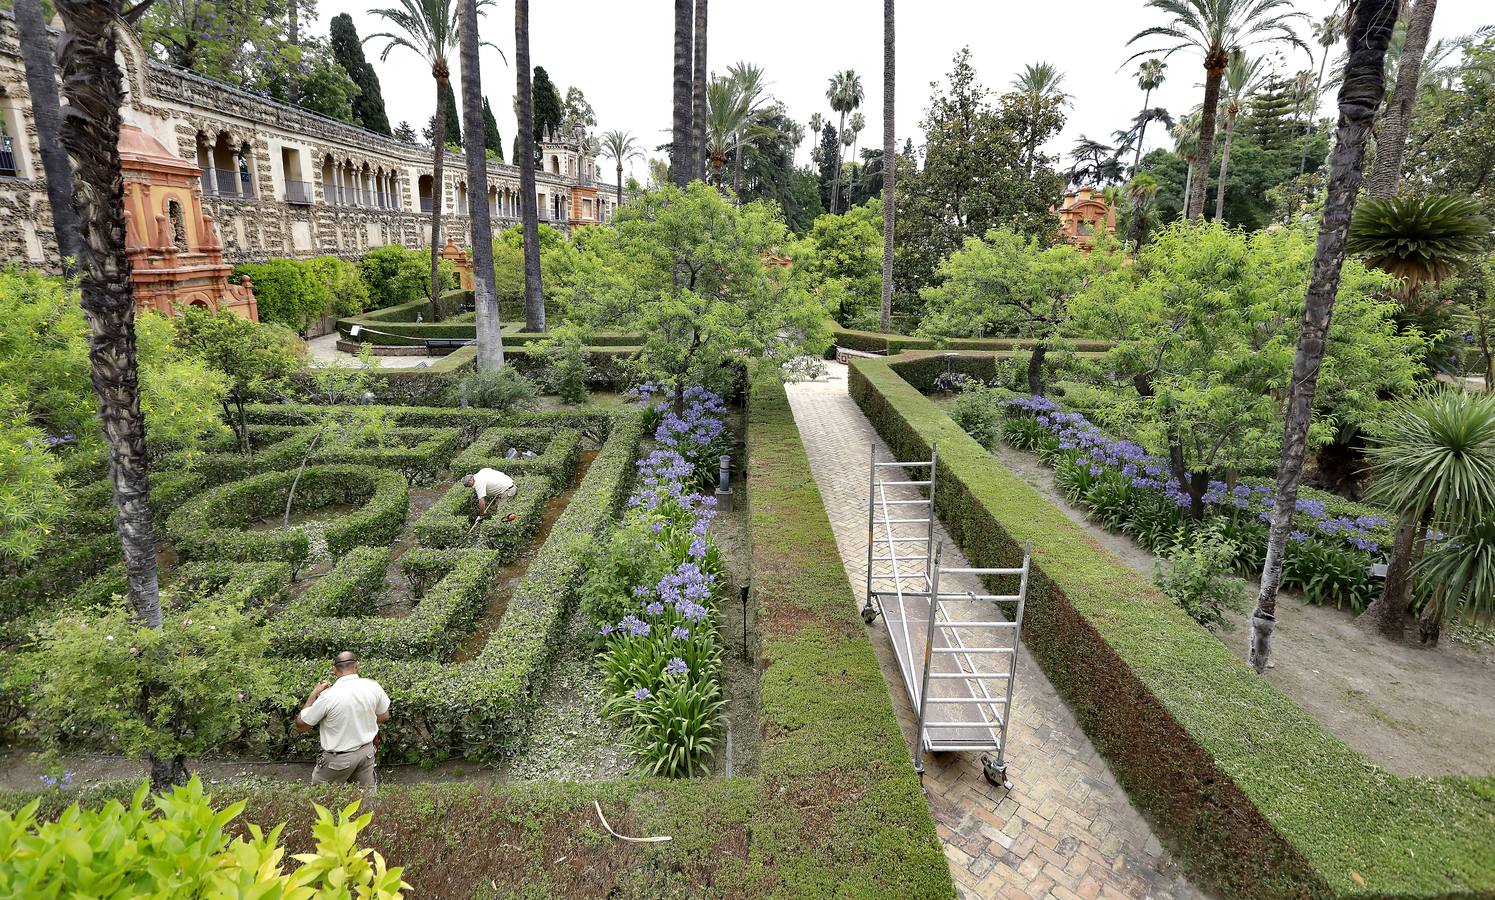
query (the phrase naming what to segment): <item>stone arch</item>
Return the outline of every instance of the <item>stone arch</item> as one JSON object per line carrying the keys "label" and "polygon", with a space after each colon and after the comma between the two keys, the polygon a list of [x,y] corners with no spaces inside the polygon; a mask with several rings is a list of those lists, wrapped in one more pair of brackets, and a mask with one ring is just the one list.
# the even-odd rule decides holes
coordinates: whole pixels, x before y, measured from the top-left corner
{"label": "stone arch", "polygon": [[560,167],[559,156],[552,154],[551,159],[551,172],[554,174],[560,174]]}
{"label": "stone arch", "polygon": [[419,211],[425,213],[432,212],[435,200],[433,175],[429,174],[421,174],[418,180],[418,201]]}

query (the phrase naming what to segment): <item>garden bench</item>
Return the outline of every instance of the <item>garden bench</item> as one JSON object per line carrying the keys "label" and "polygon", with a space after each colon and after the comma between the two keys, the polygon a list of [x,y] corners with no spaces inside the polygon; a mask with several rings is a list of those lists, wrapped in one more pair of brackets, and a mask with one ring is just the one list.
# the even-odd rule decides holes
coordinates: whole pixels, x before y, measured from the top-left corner
{"label": "garden bench", "polygon": [[430,338],[423,341],[428,352],[441,350],[450,351],[476,343],[474,339],[454,338]]}

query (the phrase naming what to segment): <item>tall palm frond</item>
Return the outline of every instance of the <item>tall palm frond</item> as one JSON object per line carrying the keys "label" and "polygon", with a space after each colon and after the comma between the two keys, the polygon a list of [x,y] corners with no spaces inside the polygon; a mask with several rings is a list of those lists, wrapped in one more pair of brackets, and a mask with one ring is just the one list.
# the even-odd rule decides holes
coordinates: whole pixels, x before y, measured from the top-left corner
{"label": "tall palm frond", "polygon": [[1495,516],[1495,394],[1443,389],[1394,402],[1385,414],[1368,454],[1373,478],[1369,498],[1397,512],[1428,510],[1438,524],[1454,529]]}
{"label": "tall palm frond", "polygon": [[1058,96],[1067,104],[1070,96],[1061,89],[1065,76],[1055,65],[1046,61],[1026,64],[1023,71],[1012,79],[1011,86],[1015,92],[1040,97]]}

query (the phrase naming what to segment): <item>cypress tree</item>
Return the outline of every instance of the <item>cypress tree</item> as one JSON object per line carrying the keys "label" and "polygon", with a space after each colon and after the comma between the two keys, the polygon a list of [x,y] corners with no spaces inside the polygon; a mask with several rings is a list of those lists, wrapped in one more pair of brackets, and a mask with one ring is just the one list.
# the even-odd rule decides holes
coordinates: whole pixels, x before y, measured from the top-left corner
{"label": "cypress tree", "polygon": [[351,16],[345,13],[333,17],[330,24],[330,40],[333,56],[359,88],[359,93],[352,101],[354,121],[366,129],[387,135],[392,134],[377,75],[365,56]]}
{"label": "cypress tree", "polygon": [[560,133],[564,112],[564,103],[555,85],[544,68],[537,66],[534,70],[532,89],[534,112],[534,133],[536,144],[540,142],[547,133]]}
{"label": "cypress tree", "polygon": [[496,155],[498,161],[503,163],[504,157],[501,140],[495,118],[491,110],[488,99],[484,97],[482,103],[482,110],[485,148]]}

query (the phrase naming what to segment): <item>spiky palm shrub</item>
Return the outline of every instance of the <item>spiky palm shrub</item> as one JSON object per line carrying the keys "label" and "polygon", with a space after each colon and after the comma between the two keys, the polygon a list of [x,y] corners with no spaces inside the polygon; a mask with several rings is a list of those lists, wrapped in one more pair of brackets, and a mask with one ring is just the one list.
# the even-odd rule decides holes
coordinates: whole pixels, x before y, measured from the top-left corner
{"label": "spiky palm shrub", "polygon": [[1479,204],[1469,197],[1441,195],[1405,195],[1386,199],[1366,199],[1359,204],[1349,229],[1345,251],[1365,257],[1369,265],[1385,270],[1403,280],[1402,297],[1409,297],[1425,282],[1435,283],[1455,273],[1469,257],[1480,252],[1490,230],[1490,224],[1481,213]]}
{"label": "spiky palm shrub", "polygon": [[1419,618],[1420,637],[1424,643],[1437,644],[1443,621],[1451,610],[1458,610],[1466,620],[1476,621],[1495,619],[1495,519],[1488,518],[1468,527],[1427,554],[1416,567],[1416,575],[1426,594],[1426,601]]}
{"label": "spiky palm shrub", "polygon": [[1442,390],[1397,402],[1368,453],[1374,478],[1369,498],[1399,513],[1400,518],[1382,594],[1362,616],[1366,623],[1387,637],[1400,638],[1411,598],[1412,564],[1421,554],[1428,524],[1455,535],[1495,516],[1495,394]]}

